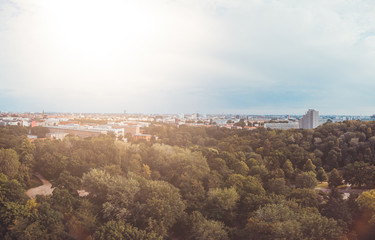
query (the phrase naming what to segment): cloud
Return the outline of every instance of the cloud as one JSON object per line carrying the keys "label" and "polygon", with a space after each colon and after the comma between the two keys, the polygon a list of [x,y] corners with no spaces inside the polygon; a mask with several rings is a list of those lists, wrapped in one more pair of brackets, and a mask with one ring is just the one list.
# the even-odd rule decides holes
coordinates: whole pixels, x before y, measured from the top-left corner
{"label": "cloud", "polygon": [[64,1],[50,0],[17,0],[0,2],[0,86],[0,90],[9,89],[13,92],[2,99],[11,110],[19,110],[84,111],[122,112],[125,107],[130,112],[228,112],[257,113],[304,113],[305,109],[315,107],[323,113],[355,113],[372,114],[374,102],[370,89],[374,89],[375,63],[375,3],[363,0],[344,1],[250,0],[173,0],[108,1],[68,0]]}

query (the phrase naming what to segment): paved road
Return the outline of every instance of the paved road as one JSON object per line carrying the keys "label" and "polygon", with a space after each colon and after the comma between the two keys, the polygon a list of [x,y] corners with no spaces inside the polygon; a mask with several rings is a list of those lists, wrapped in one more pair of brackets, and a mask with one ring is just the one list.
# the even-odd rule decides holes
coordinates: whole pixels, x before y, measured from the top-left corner
{"label": "paved road", "polygon": [[33,188],[32,188],[26,191],[26,195],[31,198],[35,198],[37,194],[38,195],[43,195],[47,196],[48,195],[52,195],[54,188],[52,188],[52,184],[41,175],[37,173],[34,175],[39,178],[41,180],[42,184],[43,185]]}

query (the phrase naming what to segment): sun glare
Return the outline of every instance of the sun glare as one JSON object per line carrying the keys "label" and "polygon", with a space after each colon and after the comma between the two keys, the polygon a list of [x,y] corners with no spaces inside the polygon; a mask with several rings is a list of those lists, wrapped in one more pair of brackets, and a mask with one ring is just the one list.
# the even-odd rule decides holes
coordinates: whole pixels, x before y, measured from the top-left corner
{"label": "sun glare", "polygon": [[82,0],[78,1],[70,0],[64,1],[45,1],[45,12],[48,17],[48,25],[49,31],[53,32],[61,47],[66,51],[79,55],[83,55],[89,57],[113,57],[120,52],[124,52],[130,55],[139,50],[140,42],[147,37],[146,34],[152,33],[152,29],[150,25],[150,14],[137,10],[138,6],[128,1],[118,1],[114,0],[106,1],[98,1]]}

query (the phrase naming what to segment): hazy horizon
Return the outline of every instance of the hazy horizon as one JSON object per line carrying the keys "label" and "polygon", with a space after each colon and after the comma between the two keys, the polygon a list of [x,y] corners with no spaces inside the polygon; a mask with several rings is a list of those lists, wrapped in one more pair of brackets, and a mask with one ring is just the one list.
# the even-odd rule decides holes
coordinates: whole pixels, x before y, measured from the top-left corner
{"label": "hazy horizon", "polygon": [[375,113],[375,97],[373,91],[375,84],[375,2],[363,0],[347,1],[312,1],[206,0],[147,0],[131,1],[109,0],[105,1],[93,0],[0,0],[0,111],[21,112],[81,112],[107,112],[180,113],[250,114],[301,115],[311,108],[319,111],[321,115],[371,115]]}

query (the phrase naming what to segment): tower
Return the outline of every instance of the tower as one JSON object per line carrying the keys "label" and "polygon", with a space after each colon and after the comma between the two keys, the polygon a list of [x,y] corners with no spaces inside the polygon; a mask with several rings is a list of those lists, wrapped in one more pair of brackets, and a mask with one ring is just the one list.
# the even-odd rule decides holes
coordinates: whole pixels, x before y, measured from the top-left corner
{"label": "tower", "polygon": [[319,124],[319,112],[312,109],[309,109],[303,117],[299,120],[299,124],[300,128],[307,129],[311,129],[316,128]]}

